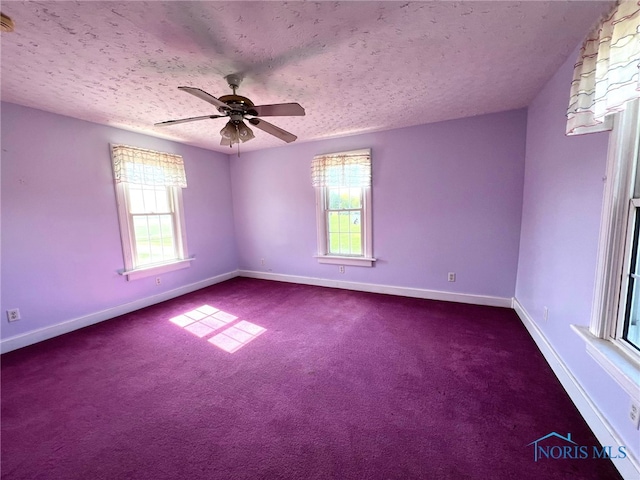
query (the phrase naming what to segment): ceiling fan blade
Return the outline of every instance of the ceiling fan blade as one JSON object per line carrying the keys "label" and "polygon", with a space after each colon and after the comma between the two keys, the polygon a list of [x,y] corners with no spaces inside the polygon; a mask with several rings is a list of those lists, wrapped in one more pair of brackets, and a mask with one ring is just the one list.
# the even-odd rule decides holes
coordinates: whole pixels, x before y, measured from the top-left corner
{"label": "ceiling fan blade", "polygon": [[224,117],[223,115],[208,115],[206,116],[193,117],[182,119],[165,121],[163,122],[155,123],[154,126],[164,126],[177,124],[190,122],[202,120],[207,119],[212,119]]}
{"label": "ceiling fan blade", "polygon": [[279,138],[287,143],[291,143],[297,139],[297,136],[294,135],[272,124],[260,119],[256,118],[250,118],[252,119],[247,119],[249,123],[258,128],[266,132]]}
{"label": "ceiling fan blade", "polygon": [[206,92],[198,88],[192,87],[187,87],[181,86],[177,88],[195,96],[219,108],[227,110],[229,109],[228,105]]}
{"label": "ceiling fan blade", "polygon": [[299,103],[282,103],[284,104],[262,105],[253,107],[247,112],[259,117],[266,116],[305,116],[305,109]]}

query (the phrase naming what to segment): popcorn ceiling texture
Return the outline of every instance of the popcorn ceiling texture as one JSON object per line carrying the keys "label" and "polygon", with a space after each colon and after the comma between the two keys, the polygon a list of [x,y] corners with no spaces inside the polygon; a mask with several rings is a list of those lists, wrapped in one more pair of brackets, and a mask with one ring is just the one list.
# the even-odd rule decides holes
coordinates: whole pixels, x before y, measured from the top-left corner
{"label": "popcorn ceiling texture", "polygon": [[[217,97],[231,93],[223,77],[234,72],[245,78],[238,92],[259,104],[298,102],[306,108],[306,117],[272,117],[267,120],[297,135],[303,141],[407,126],[525,107],[613,2],[505,2],[207,2],[55,2],[3,2],[1,9],[15,20],[15,32],[1,34],[2,100],[102,124],[106,124],[224,152],[230,149],[219,145],[224,118],[156,128],[155,122],[217,113],[214,107],[177,89],[179,85],[199,87]],[[285,144],[257,129],[256,138],[241,147],[246,151]]]}

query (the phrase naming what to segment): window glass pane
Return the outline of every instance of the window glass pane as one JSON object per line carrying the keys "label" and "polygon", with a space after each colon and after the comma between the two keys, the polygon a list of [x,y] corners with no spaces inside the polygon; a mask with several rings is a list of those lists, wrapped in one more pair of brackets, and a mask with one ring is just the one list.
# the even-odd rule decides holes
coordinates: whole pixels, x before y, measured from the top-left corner
{"label": "window glass pane", "polygon": [[144,213],[144,201],[141,187],[130,185],[128,193],[129,193],[130,213]]}
{"label": "window glass pane", "polygon": [[159,216],[155,215],[147,216],[149,227],[149,239],[151,254],[151,262],[154,263],[161,262],[163,258],[162,249],[160,220]]}
{"label": "window glass pane", "polygon": [[350,191],[350,202],[349,208],[361,208],[361,207],[362,201],[361,203],[362,189],[360,188],[351,188]]}
{"label": "window glass pane", "polygon": [[339,214],[339,228],[341,232],[349,232],[350,226],[349,220],[350,216],[348,211],[340,211]]}
{"label": "window glass pane", "polygon": [[329,188],[327,189],[328,193],[328,208],[333,210],[341,208],[340,207],[340,189],[338,188]]}
{"label": "window glass pane", "polygon": [[630,300],[628,304],[627,313],[625,321],[624,333],[623,338],[640,351],[640,300],[639,302],[640,294],[639,283],[633,279],[630,291]]}
{"label": "window glass pane", "polygon": [[328,215],[328,229],[329,233],[338,232],[339,232],[339,220],[340,212],[329,212]]}
{"label": "window glass pane", "polygon": [[350,214],[350,228],[351,232],[361,232],[361,211],[351,211]]}
{"label": "window glass pane", "polygon": [[327,185],[337,186],[341,184],[341,180],[343,176],[342,173],[342,166],[328,166],[326,171],[326,175]]}
{"label": "window glass pane", "polygon": [[144,202],[144,212],[148,213],[157,212],[156,199],[156,195],[154,189],[148,187],[143,190]]}
{"label": "window glass pane", "polygon": [[137,265],[144,265],[150,263],[151,259],[151,252],[149,238],[149,230],[146,216],[137,216],[133,218],[134,234],[134,246],[137,258]]}
{"label": "window glass pane", "polygon": [[340,208],[343,209],[348,209],[350,204],[350,198],[349,189],[347,188],[341,188],[340,191]]}
{"label": "window glass pane", "polygon": [[636,209],[636,218],[633,242],[633,250],[631,260],[631,269],[629,273],[629,282],[626,311],[624,322],[623,337],[626,340],[636,348],[640,350],[640,278],[637,273],[640,273],[639,237],[640,227],[640,209]]}
{"label": "window glass pane", "polygon": [[351,238],[350,253],[353,255],[362,255],[362,251],[361,234],[359,233],[353,233],[351,234]]}
{"label": "window glass pane", "polygon": [[171,188],[162,186],[128,185],[129,201],[129,212],[133,214],[154,213],[172,213],[171,202]]}
{"label": "window glass pane", "polygon": [[329,236],[329,253],[334,254],[338,254],[339,252],[339,248],[340,242],[339,237],[340,237],[338,233],[330,233]]}
{"label": "window glass pane", "polygon": [[350,253],[350,235],[347,233],[341,233],[340,236],[340,252],[338,253],[345,255],[349,255]]}
{"label": "window glass pane", "polygon": [[161,234],[162,238],[163,258],[164,260],[168,260],[176,258],[176,254],[174,238],[173,233],[173,223],[171,215],[163,215],[161,218]]}
{"label": "window glass pane", "polygon": [[156,209],[155,212],[160,213],[166,213],[170,212],[169,189],[165,187],[156,187],[156,197],[155,201],[156,205]]}

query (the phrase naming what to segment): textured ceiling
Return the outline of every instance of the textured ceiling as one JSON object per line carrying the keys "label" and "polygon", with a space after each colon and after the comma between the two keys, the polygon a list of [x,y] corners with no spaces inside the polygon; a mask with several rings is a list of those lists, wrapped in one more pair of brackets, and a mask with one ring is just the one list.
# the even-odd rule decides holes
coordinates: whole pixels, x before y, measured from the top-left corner
{"label": "textured ceiling", "polygon": [[[229,153],[229,148],[219,146],[223,118],[156,128],[154,122],[218,113],[213,106],[176,88],[180,86],[198,87],[217,97],[231,93],[223,77],[234,72],[245,77],[238,93],[252,99],[255,104],[298,102],[306,109],[306,117],[271,117],[267,120],[299,136],[298,142],[371,131],[401,127],[525,107],[611,3],[590,1],[358,2],[138,2],[53,1],[35,2],[2,1],[2,11],[15,21],[15,32],[1,34],[1,100]],[[258,129],[255,138],[241,147],[245,151],[284,144]]]}

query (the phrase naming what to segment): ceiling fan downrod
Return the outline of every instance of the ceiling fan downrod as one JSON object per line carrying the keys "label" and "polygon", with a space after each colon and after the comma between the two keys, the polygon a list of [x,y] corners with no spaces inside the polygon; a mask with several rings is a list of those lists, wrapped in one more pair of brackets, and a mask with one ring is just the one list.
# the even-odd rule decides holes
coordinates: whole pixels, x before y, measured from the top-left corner
{"label": "ceiling fan downrod", "polygon": [[236,95],[236,91],[239,87],[241,82],[242,82],[242,77],[241,77],[237,74],[231,74],[224,77],[232,91],[233,91],[233,95]]}

